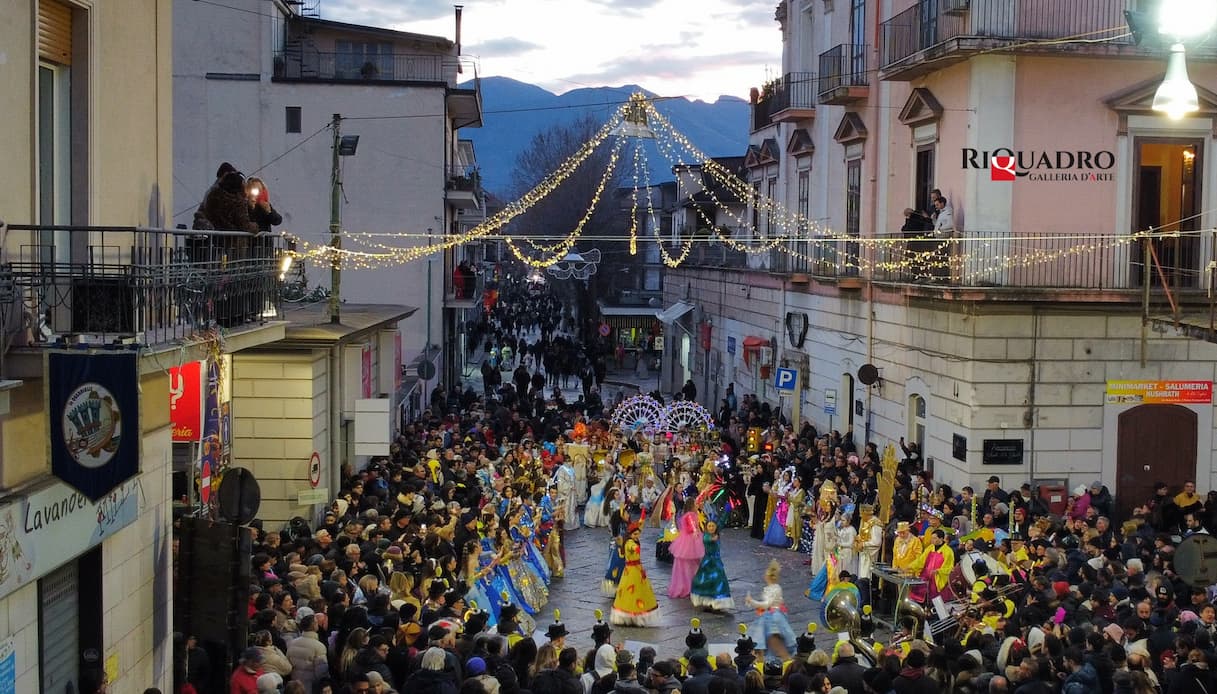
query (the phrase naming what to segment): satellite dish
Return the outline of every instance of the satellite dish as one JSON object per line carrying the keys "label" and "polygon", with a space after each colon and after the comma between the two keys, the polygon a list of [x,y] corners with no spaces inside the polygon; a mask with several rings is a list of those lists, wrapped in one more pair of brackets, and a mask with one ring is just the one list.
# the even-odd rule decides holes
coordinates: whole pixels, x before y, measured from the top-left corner
{"label": "satellite dish", "polygon": [[1202,587],[1217,583],[1217,537],[1205,534],[1197,534],[1184,539],[1176,548],[1173,561],[1176,572],[1183,581],[1192,587]]}
{"label": "satellite dish", "polygon": [[259,509],[261,498],[259,485],[253,474],[245,468],[235,467],[228,470],[223,476],[218,493],[218,505],[220,517],[224,520],[239,525],[245,525],[255,518]]}
{"label": "satellite dish", "polygon": [[860,382],[865,385],[869,386],[879,382],[880,378],[878,369],[873,364],[865,363],[859,369],[857,375]]}

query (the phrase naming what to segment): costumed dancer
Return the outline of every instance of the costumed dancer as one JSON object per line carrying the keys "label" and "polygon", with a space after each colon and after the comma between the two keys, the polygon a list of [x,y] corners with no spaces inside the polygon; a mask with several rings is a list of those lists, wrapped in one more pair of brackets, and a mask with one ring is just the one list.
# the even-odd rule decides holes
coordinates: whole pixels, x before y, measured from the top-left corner
{"label": "costumed dancer", "polygon": [[788,502],[787,498],[790,488],[791,473],[785,470],[771,487],[770,492],[771,500],[768,524],[763,541],[764,545],[785,548],[789,546],[789,538],[787,534],[786,525],[788,513]]}
{"label": "costumed dancer", "polygon": [[574,466],[570,461],[564,460],[555,473],[554,479],[556,488],[557,503],[565,508],[563,530],[572,530],[579,528],[578,501],[578,493],[576,487],[576,475]]}
{"label": "costumed dancer", "polygon": [[480,542],[471,539],[464,548],[464,565],[461,577],[467,587],[466,602],[487,612],[487,625],[494,627],[497,623],[497,614],[501,607],[498,601],[498,594],[494,592],[494,598],[491,597],[493,589],[488,578],[494,571],[494,557],[488,552],[483,566],[483,555]]}
{"label": "costumed dancer", "polygon": [[772,560],[766,570],[764,575],[765,585],[759,599],[755,599],[748,593],[744,604],[755,609],[758,616],[751,629],[755,633],[759,634],[767,651],[784,660],[796,646],[796,636],[785,615],[787,609],[784,602],[782,589],[779,583],[780,577],[780,566],[777,561]]}
{"label": "costumed dancer", "polygon": [[834,524],[839,502],[836,485],[829,479],[821,485],[814,512],[816,525],[811,562],[811,571],[813,575],[818,574],[825,564],[835,547],[835,539],[828,537],[835,528]]}
{"label": "costumed dancer", "polygon": [[605,511],[605,505],[606,489],[614,471],[605,464],[601,464],[599,471],[599,480],[596,484],[592,485],[585,509],[583,521],[587,527],[604,527],[608,525],[609,516]]}
{"label": "costumed dancer", "polygon": [[612,531],[612,537],[609,556],[605,575],[601,587],[602,594],[609,597],[615,596],[625,568],[625,562],[624,543],[626,530],[629,524],[626,509],[623,505],[615,512],[610,520],[610,527]]}
{"label": "costumed dancer", "polygon": [[693,499],[688,499],[685,504],[685,510],[678,521],[679,533],[676,539],[670,544],[670,551],[674,559],[674,563],[667,594],[671,598],[682,598],[689,597],[693,580],[705,552],[700,530],[697,509]]}
{"label": "costumed dancer", "polygon": [[836,525],[837,545],[836,554],[839,572],[847,572],[855,576],[858,572],[857,557],[854,547],[858,534],[852,523],[853,504],[847,504],[842,510]]}
{"label": "costumed dancer", "polygon": [[704,554],[692,582],[690,597],[692,605],[705,608],[712,612],[727,612],[735,608],[721,553],[717,521],[711,520],[707,522],[702,539],[704,547]]}
{"label": "costumed dancer", "polygon": [[632,523],[628,529],[628,536],[623,546],[625,561],[625,568],[618,586],[611,613],[610,622],[615,625],[650,626],[657,624],[659,617],[659,608],[651,585],[641,562],[641,548],[639,542],[641,535],[641,527],[636,523]]}
{"label": "costumed dancer", "polygon": [[791,480],[791,488],[787,495],[787,502],[788,508],[786,522],[786,531],[790,538],[790,551],[800,551],[804,528],[804,522],[803,517],[806,504],[806,492],[803,488],[801,479],[796,473]]}

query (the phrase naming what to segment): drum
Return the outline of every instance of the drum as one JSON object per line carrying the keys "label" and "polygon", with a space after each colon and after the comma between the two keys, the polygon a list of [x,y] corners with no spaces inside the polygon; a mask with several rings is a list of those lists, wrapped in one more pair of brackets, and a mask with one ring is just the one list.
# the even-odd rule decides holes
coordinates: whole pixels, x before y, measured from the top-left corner
{"label": "drum", "polygon": [[955,595],[956,599],[965,600],[970,596],[972,586],[976,580],[975,572],[971,564],[964,562],[956,564],[949,575],[948,580],[948,584]]}

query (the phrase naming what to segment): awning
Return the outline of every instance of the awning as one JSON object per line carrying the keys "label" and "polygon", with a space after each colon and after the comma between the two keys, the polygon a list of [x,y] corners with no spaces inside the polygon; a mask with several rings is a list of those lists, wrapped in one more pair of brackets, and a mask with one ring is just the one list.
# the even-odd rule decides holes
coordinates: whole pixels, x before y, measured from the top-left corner
{"label": "awning", "polygon": [[600,314],[605,317],[616,316],[638,316],[649,317],[654,319],[660,317],[660,311],[654,308],[644,307],[628,307],[606,306],[599,306]]}
{"label": "awning", "polygon": [[678,301],[658,314],[658,319],[665,325],[673,323],[694,309],[694,305],[682,301]]}
{"label": "awning", "polygon": [[756,336],[746,336],[743,341],[743,349],[758,349],[770,346],[770,342],[768,339]]}

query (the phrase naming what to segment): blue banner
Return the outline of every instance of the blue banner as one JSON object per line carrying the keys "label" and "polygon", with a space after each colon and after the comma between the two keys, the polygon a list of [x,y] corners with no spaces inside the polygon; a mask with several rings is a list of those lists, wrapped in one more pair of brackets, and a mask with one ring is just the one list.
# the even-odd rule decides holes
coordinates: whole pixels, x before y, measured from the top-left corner
{"label": "blue banner", "polygon": [[138,357],[136,353],[50,352],[48,356],[48,410],[52,473],[93,501],[101,499],[122,483],[138,474],[140,445],[140,414]]}

